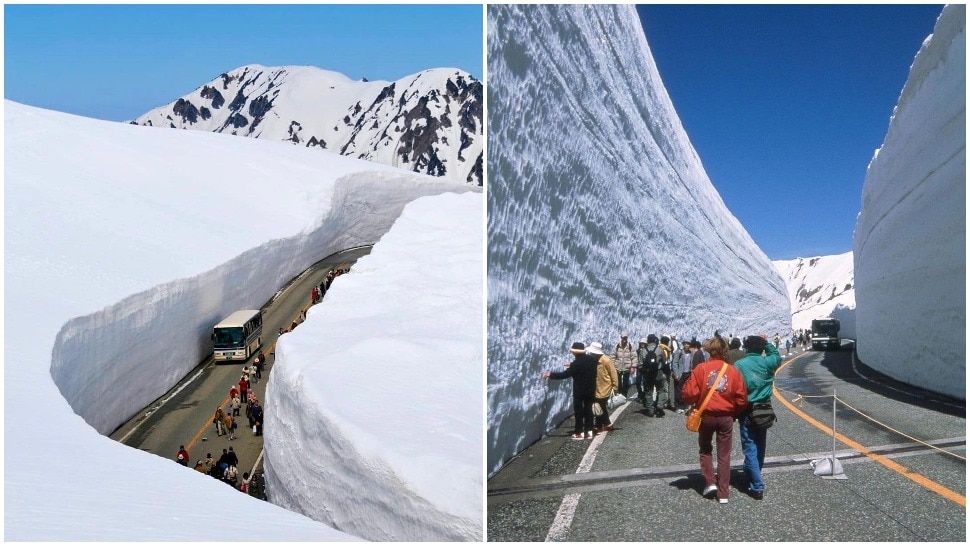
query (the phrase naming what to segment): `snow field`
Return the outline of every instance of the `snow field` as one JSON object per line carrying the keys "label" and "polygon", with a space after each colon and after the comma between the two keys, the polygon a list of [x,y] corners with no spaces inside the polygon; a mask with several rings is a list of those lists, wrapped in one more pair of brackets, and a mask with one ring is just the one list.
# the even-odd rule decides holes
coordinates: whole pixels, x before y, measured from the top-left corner
{"label": "snow field", "polygon": [[965,331],[966,230],[965,5],[950,5],[945,7],[934,29],[917,54],[891,120],[883,145],[877,150],[868,167],[860,213],[854,235],[857,348],[860,359],[868,365],[899,380],[961,399],[965,397],[966,368]]}
{"label": "snow field", "polygon": [[239,494],[212,479],[181,468],[172,461],[123,446],[103,436],[160,395],[195,366],[207,352],[210,326],[236,309],[258,307],[286,281],[327,253],[379,239],[410,199],[448,191],[465,191],[463,186],[333,154],[218,134],[168,131],[81,118],[5,101],[6,266],[5,433],[9,448],[5,455],[5,537],[12,540],[341,540],[354,538],[303,516]]}
{"label": "snow field", "polygon": [[311,308],[304,324],[278,342],[274,370],[267,387],[267,418],[265,442],[267,481],[274,502],[369,540],[482,540],[482,487],[482,307],[482,195],[473,194],[428,196],[408,204],[389,232],[346,274],[337,278],[321,305]]}

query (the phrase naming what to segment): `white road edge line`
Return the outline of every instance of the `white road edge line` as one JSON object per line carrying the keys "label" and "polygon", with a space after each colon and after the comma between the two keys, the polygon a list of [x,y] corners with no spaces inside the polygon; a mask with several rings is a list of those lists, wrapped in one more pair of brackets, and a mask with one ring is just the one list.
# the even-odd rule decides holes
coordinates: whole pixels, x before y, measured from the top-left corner
{"label": "white road edge line", "polygon": [[[565,540],[571,526],[581,494],[575,493],[566,495],[563,499],[545,539],[546,542],[559,541]],[[608,433],[600,433],[592,440],[575,473],[589,473],[596,457],[598,449]],[[623,411],[632,403],[628,401],[617,409],[611,416],[611,421],[615,423]]]}
{"label": "white road edge line", "polygon": [[198,378],[207,367],[208,366],[203,366],[196,374],[180,387],[165,398],[152,410],[146,414],[144,418],[140,421],[127,433],[118,440],[122,444],[149,419],[148,418],[160,409],[171,399]]}
{"label": "white road edge line", "polygon": [[[255,475],[255,470],[258,466],[263,456],[264,451],[262,448],[249,474],[251,480]],[[265,484],[265,478],[262,482]],[[264,492],[265,490],[265,485],[264,486]]]}

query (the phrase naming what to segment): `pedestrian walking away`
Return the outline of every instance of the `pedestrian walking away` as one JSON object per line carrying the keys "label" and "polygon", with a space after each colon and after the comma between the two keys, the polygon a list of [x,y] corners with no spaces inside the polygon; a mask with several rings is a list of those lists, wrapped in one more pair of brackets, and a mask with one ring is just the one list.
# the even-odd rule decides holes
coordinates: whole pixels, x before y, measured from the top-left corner
{"label": "pedestrian walking away", "polygon": [[542,375],[544,379],[560,380],[572,377],[573,383],[573,403],[575,422],[572,440],[592,439],[594,426],[592,406],[594,402],[596,383],[598,358],[586,353],[585,343],[575,342],[569,350],[574,358],[564,371],[556,372],[544,371]]}
{"label": "pedestrian walking away", "polygon": [[189,454],[185,448],[184,445],[180,445],[179,451],[177,453],[176,459],[178,463],[184,466],[188,466],[188,461],[189,463],[190,458]]}
{"label": "pedestrian walking away", "polygon": [[601,343],[595,342],[589,346],[588,353],[597,358],[597,372],[596,387],[594,397],[594,403],[599,407],[598,411],[594,407],[594,434],[615,430],[609,417],[608,400],[618,387],[618,375],[612,360],[603,353]]}
{"label": "pedestrian walking away", "polygon": [[[700,427],[698,432],[699,462],[705,484],[703,496],[716,494],[720,503],[728,503],[731,465],[730,461],[732,444],[733,424],[736,417],[742,413],[747,405],[747,392],[744,381],[739,371],[724,360],[727,346],[722,338],[716,337],[705,342],[703,347],[711,357],[696,367],[684,385],[682,395],[686,402],[699,404],[709,395],[708,402],[702,413]],[[715,475],[712,455],[714,447],[711,443],[716,434],[717,470]]]}
{"label": "pedestrian walking away", "polygon": [[663,409],[667,404],[667,387],[666,376],[662,373],[662,369],[667,366],[665,350],[658,343],[658,338],[654,333],[647,336],[647,346],[638,356],[640,360],[640,370],[643,398],[642,402],[645,407],[647,416],[664,417]]}
{"label": "pedestrian walking away", "polygon": [[745,460],[744,468],[748,481],[748,493],[757,500],[763,499],[765,488],[762,472],[766,450],[768,428],[773,424],[775,418],[771,403],[774,375],[781,362],[777,349],[770,343],[766,343],[766,336],[750,336],[745,339],[746,355],[735,363],[744,380],[748,395],[748,410],[739,418],[739,431]]}
{"label": "pedestrian walking away", "polygon": [[248,472],[243,473],[243,478],[238,489],[242,492],[248,494],[249,490],[250,480],[250,476]]}

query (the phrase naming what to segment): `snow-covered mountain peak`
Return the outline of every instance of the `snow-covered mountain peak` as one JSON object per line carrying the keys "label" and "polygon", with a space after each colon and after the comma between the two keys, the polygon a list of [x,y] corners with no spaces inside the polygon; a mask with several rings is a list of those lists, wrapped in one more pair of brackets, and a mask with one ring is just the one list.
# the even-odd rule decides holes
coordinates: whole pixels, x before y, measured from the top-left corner
{"label": "snow-covered mountain peak", "polygon": [[483,85],[467,72],[454,68],[428,69],[392,82],[382,81],[354,80],[341,73],[310,66],[268,66],[248,64],[226,72],[168,104],[149,111],[130,122],[139,125],[208,131],[291,142],[304,147],[332,150],[341,154],[391,165],[422,173],[478,185],[482,184]]}
{"label": "snow-covered mountain peak", "polygon": [[792,327],[796,329],[810,328],[812,319],[830,317],[838,305],[854,310],[855,304],[853,264],[853,255],[850,251],[839,255],[807,257],[788,260],[776,260],[772,262],[785,281],[792,312]]}

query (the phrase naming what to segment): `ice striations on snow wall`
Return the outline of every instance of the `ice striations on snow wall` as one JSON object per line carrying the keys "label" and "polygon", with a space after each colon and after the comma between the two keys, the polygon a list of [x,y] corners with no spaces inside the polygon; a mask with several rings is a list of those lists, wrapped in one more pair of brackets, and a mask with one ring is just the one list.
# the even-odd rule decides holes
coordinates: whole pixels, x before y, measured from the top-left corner
{"label": "ice striations on snow wall", "polygon": [[267,388],[267,421],[265,443],[267,485],[274,502],[361,538],[383,541],[444,540],[482,541],[482,462],[483,262],[482,218],[484,203],[480,193],[434,195],[411,202],[369,255],[360,259],[349,274],[337,278],[322,304],[311,308],[303,325],[281,338]]}
{"label": "ice striations on snow wall", "polygon": [[946,6],[929,38],[923,44],[916,57],[893,114],[885,140],[869,164],[854,236],[857,348],[861,361],[899,380],[959,398],[965,398],[965,290],[965,172],[965,5]]}
{"label": "ice striations on snow wall", "polygon": [[708,336],[717,328],[736,333],[788,331],[791,317],[784,281],[715,191],[687,136],[662,83],[633,6],[489,6],[489,191],[488,464],[490,473],[569,415],[570,386],[540,381],[541,370],[561,367],[568,358],[568,342],[601,340],[609,349],[622,329],[637,339],[653,332]]}

